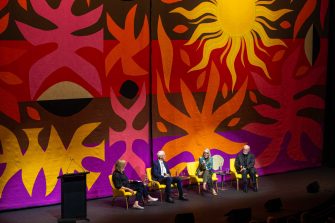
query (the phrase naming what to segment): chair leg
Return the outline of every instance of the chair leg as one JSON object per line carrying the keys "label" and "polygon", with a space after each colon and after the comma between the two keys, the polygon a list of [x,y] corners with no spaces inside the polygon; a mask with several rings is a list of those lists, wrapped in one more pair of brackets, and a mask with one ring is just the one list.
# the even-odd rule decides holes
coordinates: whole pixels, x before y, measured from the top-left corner
{"label": "chair leg", "polygon": [[112,202],[112,206],[114,206],[115,198],[113,195]]}
{"label": "chair leg", "polygon": [[200,194],[201,193],[200,184],[199,182],[198,184],[198,193]]}
{"label": "chair leg", "polygon": [[127,197],[125,197],[126,203],[126,210],[128,210],[128,202],[129,198]]}
{"label": "chair leg", "polygon": [[237,177],[236,179],[236,188],[238,192],[239,190],[239,181]]}
{"label": "chair leg", "polygon": [[256,187],[258,190],[258,176],[256,179]]}
{"label": "chair leg", "polygon": [[218,191],[218,185],[217,181],[215,182],[216,186],[216,191]]}
{"label": "chair leg", "polygon": [[163,201],[162,190],[160,188],[159,190],[160,194],[160,199],[162,203]]}

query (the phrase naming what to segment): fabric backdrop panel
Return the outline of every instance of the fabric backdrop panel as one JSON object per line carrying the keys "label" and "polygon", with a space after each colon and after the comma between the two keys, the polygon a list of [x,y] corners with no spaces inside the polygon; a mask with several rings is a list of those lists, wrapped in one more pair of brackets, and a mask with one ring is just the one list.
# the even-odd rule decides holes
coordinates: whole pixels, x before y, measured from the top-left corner
{"label": "fabric backdrop panel", "polygon": [[27,0],[13,1],[5,0],[0,2],[0,210],[4,210],[60,203],[60,181],[56,179],[60,174],[88,171],[87,180],[88,199],[112,195],[112,191],[108,177],[113,172],[115,162],[119,159],[127,160],[126,173],[131,179],[145,179],[145,167],[150,167],[158,150],[165,150],[172,174],[185,174],[186,162],[197,160],[205,148],[209,148],[215,161],[215,170],[222,164],[225,169],[229,168],[229,160],[235,156],[247,142],[256,156],[258,171],[261,175],[319,166],[322,152],[329,23],[328,0],[305,0],[301,1],[283,0],[235,0],[182,0],[123,1],[97,0]]}

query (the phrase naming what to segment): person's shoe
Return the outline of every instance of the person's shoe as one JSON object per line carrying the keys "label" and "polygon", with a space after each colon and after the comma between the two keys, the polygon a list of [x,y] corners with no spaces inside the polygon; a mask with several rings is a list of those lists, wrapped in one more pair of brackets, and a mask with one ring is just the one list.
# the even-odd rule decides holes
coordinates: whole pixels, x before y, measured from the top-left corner
{"label": "person's shoe", "polygon": [[254,187],[253,190],[255,192],[259,191],[258,190],[257,187]]}
{"label": "person's shoe", "polygon": [[216,197],[217,193],[213,188],[212,193],[212,195],[215,195]]}
{"label": "person's shoe", "polygon": [[174,203],[174,200],[170,197],[169,197],[164,200],[169,203]]}
{"label": "person's shoe", "polygon": [[185,201],[188,201],[188,199],[183,196],[181,196],[180,195],[179,200]]}
{"label": "person's shoe", "polygon": [[133,205],[133,208],[137,209],[142,210],[145,208],[139,205]]}
{"label": "person's shoe", "polygon": [[156,198],[150,197],[149,199],[148,197],[148,202],[153,202],[158,201],[158,198]]}

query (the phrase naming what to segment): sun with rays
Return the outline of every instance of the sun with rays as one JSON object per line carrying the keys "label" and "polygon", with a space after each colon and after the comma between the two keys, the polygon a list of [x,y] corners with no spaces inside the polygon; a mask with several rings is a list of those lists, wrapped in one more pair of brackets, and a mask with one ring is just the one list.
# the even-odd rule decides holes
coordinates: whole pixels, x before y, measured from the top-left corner
{"label": "sun with rays", "polygon": [[276,11],[270,10],[267,6],[276,2],[278,0],[210,0],[202,2],[190,11],[183,8],[179,7],[171,11],[171,13],[179,13],[188,19],[191,24],[197,25],[197,26],[189,41],[185,45],[193,44],[200,39],[199,47],[203,44],[203,55],[201,61],[190,70],[191,71],[203,69],[207,66],[212,52],[217,49],[223,49],[220,58],[221,64],[225,57],[227,66],[231,74],[233,86],[236,82],[237,75],[235,68],[235,60],[239,54],[241,61],[244,66],[244,58],[245,54],[250,64],[261,68],[269,79],[270,75],[264,62],[256,55],[255,48],[267,54],[263,46],[268,47],[279,45],[285,46],[285,43],[279,39],[271,39],[266,32],[264,28],[266,27],[270,30],[277,30],[271,24],[292,10],[286,9],[281,9]]}

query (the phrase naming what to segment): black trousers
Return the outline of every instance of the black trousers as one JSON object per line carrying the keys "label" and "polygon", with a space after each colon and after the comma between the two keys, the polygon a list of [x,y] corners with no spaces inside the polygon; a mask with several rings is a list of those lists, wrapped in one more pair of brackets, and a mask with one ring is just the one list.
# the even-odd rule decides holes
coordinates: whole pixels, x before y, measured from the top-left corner
{"label": "black trousers", "polygon": [[181,178],[177,177],[165,177],[161,179],[160,178],[159,182],[166,185],[165,192],[166,198],[170,197],[171,195],[171,184],[172,184],[176,183],[177,185],[178,190],[179,194],[179,197],[182,197],[183,195],[182,185],[182,181]]}
{"label": "black trousers", "polygon": [[144,196],[144,198],[147,198],[148,196],[148,192],[143,183],[141,182],[133,181],[135,182],[130,182],[129,184],[129,188],[137,192],[136,195],[135,200],[138,201],[142,201]]}
{"label": "black trousers", "polygon": [[241,172],[242,176],[242,180],[244,188],[246,188],[248,185],[248,181],[247,177],[248,173],[249,175],[254,187],[256,187],[256,169],[254,168],[249,168],[251,169],[246,169],[246,170]]}

